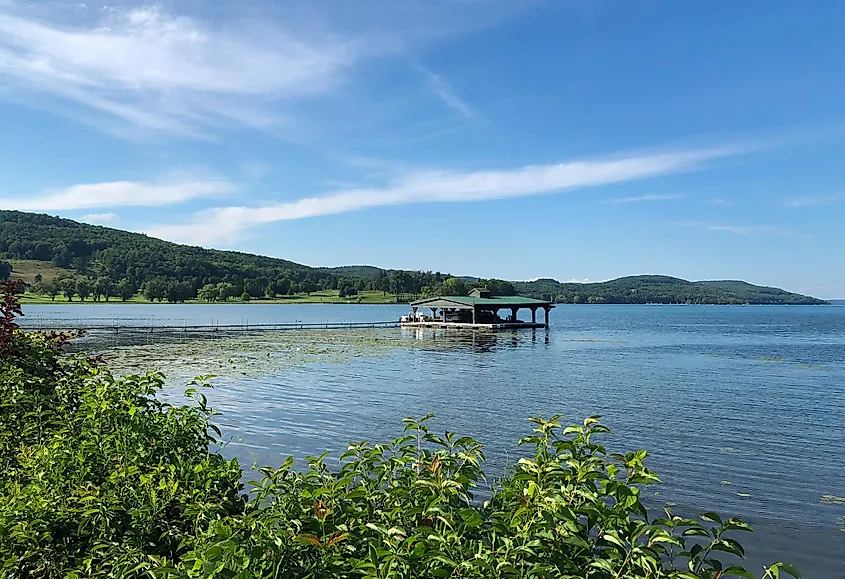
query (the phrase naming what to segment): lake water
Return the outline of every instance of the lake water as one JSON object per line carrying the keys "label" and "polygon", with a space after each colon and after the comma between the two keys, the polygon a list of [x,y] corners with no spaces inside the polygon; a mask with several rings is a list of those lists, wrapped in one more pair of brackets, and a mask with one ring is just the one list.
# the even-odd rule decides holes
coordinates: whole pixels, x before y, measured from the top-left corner
{"label": "lake water", "polygon": [[[742,539],[749,549],[748,567],[756,572],[763,563],[783,559],[794,563],[811,579],[845,577],[839,558],[845,543],[845,306],[749,307],[691,306],[565,306],[554,309],[550,330],[498,333],[392,329],[346,331],[308,330],[201,337],[190,334],[92,332],[79,346],[102,354],[117,370],[133,372],[156,367],[166,372],[175,386],[167,394],[172,397],[191,375],[212,373],[220,376],[209,400],[223,413],[219,421],[229,442],[223,453],[238,456],[243,465],[279,463],[288,453],[300,457],[328,450],[341,451],[349,440],[385,440],[399,434],[403,417],[436,413],[435,428],[471,435],[487,445],[489,473],[498,473],[516,454],[515,442],[529,431],[528,416],[560,413],[573,422],[597,413],[614,432],[605,441],[612,450],[649,449],[653,467],[665,482],[646,491],[653,510],[666,504],[683,514],[712,510],[746,519],[758,532]],[[408,311],[406,306],[270,305],[28,305],[27,324],[134,323],[160,325],[394,320]]]}

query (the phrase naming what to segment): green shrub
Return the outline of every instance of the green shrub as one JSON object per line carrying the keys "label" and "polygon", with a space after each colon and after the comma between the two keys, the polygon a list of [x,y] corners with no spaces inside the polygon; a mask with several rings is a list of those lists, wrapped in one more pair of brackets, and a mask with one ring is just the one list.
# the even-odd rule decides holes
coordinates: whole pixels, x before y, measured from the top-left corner
{"label": "green shrub", "polygon": [[[519,443],[529,450],[499,481],[488,482],[483,473],[484,450],[476,440],[448,432],[439,437],[428,428],[429,417],[406,420],[404,435],[385,444],[351,443],[335,469],[328,466],[326,455],[308,459],[306,468],[297,470],[291,457],[278,468],[263,468],[247,499],[240,482],[243,474],[235,460],[228,461],[209,449],[215,444],[214,414],[201,391],[207,379],[197,379],[187,391],[192,404],[174,407],[155,398],[164,381],[160,373],[116,378],[97,360],[59,355],[66,336],[26,335],[14,326],[14,299],[6,299],[0,325],[0,577],[301,578],[437,578],[444,577],[617,579],[753,577],[746,570],[721,561],[743,557],[743,547],[729,534],[751,530],[744,523],[708,512],[698,521],[672,515],[651,519],[640,499],[642,487],[660,480],[643,464],[647,453],[610,454],[595,439],[608,430],[594,417],[564,428],[557,417],[534,420],[534,433]],[[786,564],[776,564],[765,571],[767,577],[798,573]]]}
{"label": "green shrub", "polygon": [[164,382],[160,374],[115,378],[97,361],[80,356],[60,357],[60,348],[68,336],[32,335],[3,325],[0,335],[12,335],[0,352],[0,540],[0,577],[133,576],[133,568],[144,569],[157,557],[175,559],[185,550],[182,545],[207,526],[211,519],[239,514],[244,504],[239,481],[242,473],[237,463],[210,452],[209,421],[213,414],[201,394],[193,390],[193,406],[170,406],[154,397]]}

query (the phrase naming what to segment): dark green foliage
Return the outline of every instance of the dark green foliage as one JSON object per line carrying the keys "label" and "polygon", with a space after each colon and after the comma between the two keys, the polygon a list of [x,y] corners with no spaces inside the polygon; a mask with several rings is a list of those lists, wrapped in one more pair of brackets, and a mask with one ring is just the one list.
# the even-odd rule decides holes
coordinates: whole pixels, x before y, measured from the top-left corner
{"label": "dark green foliage", "polygon": [[0,261],[0,281],[9,279],[12,273],[13,269],[10,263],[4,261]]}
{"label": "dark green foliage", "polygon": [[76,294],[80,297],[81,301],[85,301],[91,294],[93,290],[92,282],[85,278],[81,278],[76,281]]}
{"label": "dark green foliage", "polygon": [[[0,257],[51,261],[58,267],[75,269],[74,277],[109,281],[123,301],[129,300],[139,288],[150,301],[183,301],[197,297],[207,301],[222,301],[245,294],[252,298],[264,297],[271,282],[276,283],[276,293],[283,295],[339,288],[341,278],[346,280],[343,298],[365,290],[378,290],[411,299],[421,295],[465,295],[474,287],[487,287],[495,296],[521,295],[565,303],[631,303],[812,304],[825,302],[774,288],[766,288],[740,282],[692,282],[664,276],[636,276],[595,284],[562,283],[549,279],[520,282],[465,277],[459,278],[437,272],[385,270],[370,266],[353,266],[329,268],[313,268],[285,260],[236,252],[212,250],[176,244],[134,233],[44,215],[12,211],[0,211]],[[207,290],[200,297],[197,291],[225,283],[227,287],[212,298]],[[80,293],[74,287],[71,294],[64,292],[69,300]],[[106,295],[95,288],[89,295]],[[44,287],[44,295],[56,296]],[[0,262],[0,280],[4,271]]]}
{"label": "dark green foliage", "polygon": [[336,288],[339,293],[339,297],[343,298],[357,295],[358,291],[355,286],[354,280],[352,280],[342,277],[337,280]]}
{"label": "dark green foliage", "polygon": [[514,282],[518,294],[541,299],[549,299],[558,303],[625,304],[783,304],[824,304],[824,301],[774,288],[758,286],[738,281],[707,281],[693,282],[666,276],[631,276],[600,283],[562,283],[552,279],[541,279],[530,282]]}
{"label": "dark green foliage", "polygon": [[26,335],[4,321],[0,323],[0,336],[13,337],[0,341],[0,537],[0,577],[72,577],[93,576],[134,577],[152,561],[178,559],[186,550],[184,545],[216,518],[240,514],[244,504],[239,482],[242,473],[236,461],[227,461],[208,450],[211,412],[201,394],[192,389],[193,406],[171,406],[154,397],[163,384],[159,374],[116,378],[96,361],[81,357],[61,357],[58,353],[67,336]]}
{"label": "dark green foliage", "polygon": [[[342,276],[352,280],[354,290],[382,290],[402,294],[418,295],[423,286],[439,283],[447,278],[439,273],[388,271],[366,266],[347,268],[313,268],[285,260],[236,252],[212,250],[176,244],[134,233],[80,223],[47,215],[10,211],[0,211],[0,255],[13,259],[32,259],[51,262],[59,268],[75,268],[74,276],[106,279],[118,287],[117,294],[125,301],[133,296],[128,294],[128,288],[140,289],[150,301],[167,301],[169,294],[176,302],[197,297],[198,290],[209,285],[227,284],[227,289],[216,298],[223,301],[245,293],[252,298],[262,297],[271,281],[276,283],[280,294],[286,295],[292,291],[311,292],[337,287],[337,279]],[[189,297],[168,291],[168,281],[184,284],[181,289],[191,288]]]}

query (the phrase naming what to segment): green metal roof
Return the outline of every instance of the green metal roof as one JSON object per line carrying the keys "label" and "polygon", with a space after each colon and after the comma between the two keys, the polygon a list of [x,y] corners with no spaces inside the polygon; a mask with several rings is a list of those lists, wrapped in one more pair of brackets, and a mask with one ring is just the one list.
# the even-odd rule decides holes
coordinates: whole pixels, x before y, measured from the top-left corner
{"label": "green metal roof", "polygon": [[409,304],[413,307],[422,307],[433,305],[436,307],[450,307],[449,304],[442,305],[438,302],[449,302],[458,306],[462,305],[467,307],[480,306],[496,306],[502,308],[514,307],[551,306],[551,303],[548,301],[518,296],[503,296],[484,298],[469,296],[437,296],[416,301]]}

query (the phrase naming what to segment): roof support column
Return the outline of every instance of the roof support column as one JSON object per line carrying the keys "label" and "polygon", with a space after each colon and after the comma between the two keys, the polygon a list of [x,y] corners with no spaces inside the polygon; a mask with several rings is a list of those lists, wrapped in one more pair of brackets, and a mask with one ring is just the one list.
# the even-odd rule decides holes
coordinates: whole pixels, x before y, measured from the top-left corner
{"label": "roof support column", "polygon": [[516,322],[518,318],[517,319],[518,309],[520,308],[515,307],[511,307],[512,317],[512,322]]}
{"label": "roof support column", "polygon": [[477,322],[477,312],[478,310],[476,306],[473,306],[472,313],[472,323],[475,325]]}
{"label": "roof support column", "polygon": [[536,324],[536,313],[537,309],[535,305],[534,307],[531,307],[532,319],[532,324]]}
{"label": "roof support column", "polygon": [[544,319],[546,329],[550,328],[549,327],[549,320],[550,310],[551,308],[547,306],[544,306],[544,310],[545,314]]}

